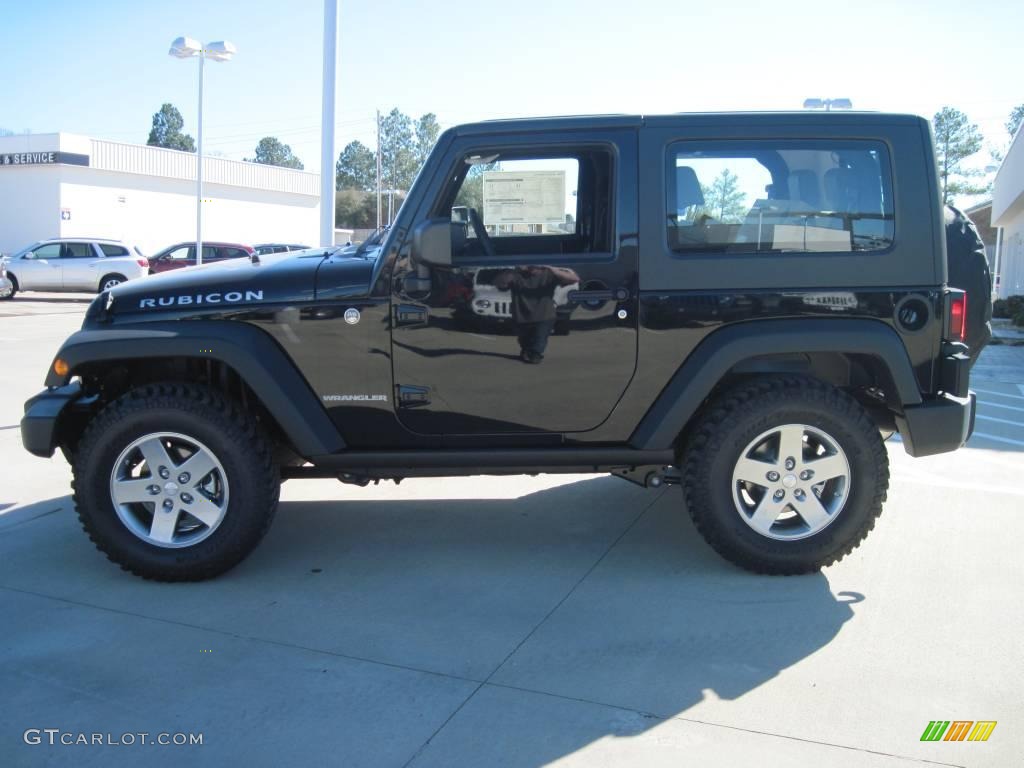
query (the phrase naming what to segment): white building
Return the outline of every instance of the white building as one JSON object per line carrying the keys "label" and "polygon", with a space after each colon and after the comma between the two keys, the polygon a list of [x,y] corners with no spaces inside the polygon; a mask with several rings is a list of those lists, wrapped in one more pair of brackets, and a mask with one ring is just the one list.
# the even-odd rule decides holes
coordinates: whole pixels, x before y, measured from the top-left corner
{"label": "white building", "polygon": [[[120,239],[137,246],[148,256],[175,242],[196,240],[196,154],[59,133],[0,137],[0,252],[10,254],[37,240],[56,237],[103,237]],[[319,245],[319,174],[213,157],[204,157],[203,240],[251,243],[273,242]]]}
{"label": "white building", "polygon": [[995,271],[998,277],[996,294],[999,299],[1012,295],[1024,295],[1024,137],[1024,125],[1017,132],[995,178],[992,207],[992,225],[998,228],[997,263]]}

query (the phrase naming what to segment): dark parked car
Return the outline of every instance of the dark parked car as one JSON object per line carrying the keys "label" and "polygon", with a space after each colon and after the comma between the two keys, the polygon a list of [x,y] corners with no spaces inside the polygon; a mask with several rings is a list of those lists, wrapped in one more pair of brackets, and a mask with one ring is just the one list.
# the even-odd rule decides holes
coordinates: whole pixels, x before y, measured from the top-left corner
{"label": "dark parked car", "polygon": [[[179,243],[171,246],[149,258],[149,268],[150,274],[158,273],[196,265],[196,248],[194,243]],[[218,262],[235,258],[252,256],[255,252],[251,246],[237,243],[213,242],[203,242],[203,264]]]}
{"label": "dark parked car", "polygon": [[[606,472],[648,488],[681,485],[668,497],[719,554],[752,571],[777,574],[813,572],[848,555],[874,528],[890,484],[886,437],[897,431],[909,456],[926,456],[958,449],[972,433],[976,402],[969,388],[971,320],[964,291],[947,286],[946,242],[930,126],[915,116],[859,113],[753,113],[506,120],[460,126],[442,133],[379,248],[287,252],[118,286],[98,296],[50,365],[45,390],[27,403],[21,427],[24,446],[39,457],[63,450],[74,470],[74,505],[87,534],[110,559],[142,577],[172,581],[204,579],[229,570],[254,548],[272,524],[282,478],[331,478],[360,485],[409,477]],[[507,292],[516,335],[480,333],[455,318],[481,270],[492,270],[494,287]],[[575,283],[566,296],[568,336],[550,337],[559,312],[555,291]],[[734,175],[739,193],[724,204],[713,183]]]}
{"label": "dark parked car", "polygon": [[275,243],[256,244],[253,249],[257,255],[263,255],[267,254],[303,250],[310,248],[308,245]]}

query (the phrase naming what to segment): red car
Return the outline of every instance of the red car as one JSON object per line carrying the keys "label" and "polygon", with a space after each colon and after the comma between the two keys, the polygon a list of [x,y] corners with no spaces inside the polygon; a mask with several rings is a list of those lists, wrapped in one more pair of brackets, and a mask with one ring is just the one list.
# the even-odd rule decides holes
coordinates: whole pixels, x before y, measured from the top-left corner
{"label": "red car", "polygon": [[[149,258],[149,268],[150,274],[158,273],[189,266],[194,266],[196,262],[196,243],[177,243]],[[251,246],[237,243],[211,242],[203,241],[203,264],[212,263],[234,258],[248,257],[254,254],[254,250]]]}

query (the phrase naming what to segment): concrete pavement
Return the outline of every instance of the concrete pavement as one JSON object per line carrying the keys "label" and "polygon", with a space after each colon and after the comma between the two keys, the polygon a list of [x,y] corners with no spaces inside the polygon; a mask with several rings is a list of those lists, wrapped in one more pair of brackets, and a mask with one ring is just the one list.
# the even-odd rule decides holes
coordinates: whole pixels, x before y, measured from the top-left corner
{"label": "concrete pavement", "polygon": [[[1024,347],[986,349],[972,379],[981,400],[977,433],[968,448],[954,454],[913,461],[892,441],[893,485],[879,526],[853,555],[819,575],[788,578],[757,577],[731,567],[706,547],[687,520],[678,487],[649,492],[613,478],[588,476],[432,479],[358,488],[323,480],[285,483],[279,515],[262,547],[240,567],[216,581],[190,585],[150,584],[121,572],[92,548],[71,512],[64,459],[38,460],[21,451],[16,425],[23,399],[36,391],[60,339],[81,322],[78,312],[34,312],[0,318],[6,363],[0,370],[0,658],[0,765],[323,764],[379,766],[812,765],[846,766],[1013,765],[1024,746],[1020,603],[1024,450]],[[23,743],[29,728],[58,728],[67,733],[203,733],[202,746],[54,746]],[[922,731],[932,719],[999,721],[988,743],[921,743]]]}

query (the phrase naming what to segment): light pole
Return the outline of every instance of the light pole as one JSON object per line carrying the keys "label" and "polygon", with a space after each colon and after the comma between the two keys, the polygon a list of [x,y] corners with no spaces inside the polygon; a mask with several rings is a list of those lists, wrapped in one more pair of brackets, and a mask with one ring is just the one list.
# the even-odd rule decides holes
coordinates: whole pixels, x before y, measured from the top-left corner
{"label": "light pole", "polygon": [[337,0],[324,0],[324,24],[322,118],[321,175],[320,246],[325,247],[334,247],[335,207],[336,194],[335,117],[338,24],[337,19]]}
{"label": "light pole", "polygon": [[179,37],[172,42],[169,55],[181,59],[198,58],[199,64],[197,152],[197,202],[196,265],[202,265],[202,169],[203,147],[202,139],[203,133],[203,84],[204,60],[209,59],[222,62],[231,60],[237,50],[233,44],[227,41],[217,41],[205,45],[191,38]]}

